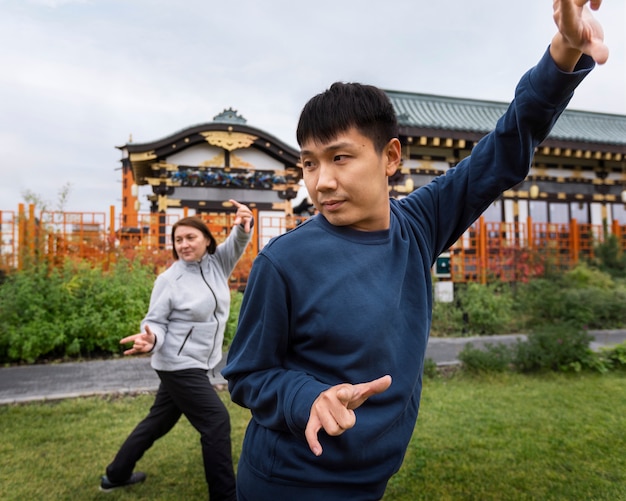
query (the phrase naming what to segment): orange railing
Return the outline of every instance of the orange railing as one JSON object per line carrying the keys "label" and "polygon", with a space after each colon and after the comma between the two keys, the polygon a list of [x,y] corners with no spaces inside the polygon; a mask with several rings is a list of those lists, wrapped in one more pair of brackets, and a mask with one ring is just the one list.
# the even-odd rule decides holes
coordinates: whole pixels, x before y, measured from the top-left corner
{"label": "orange railing", "polygon": [[[18,211],[0,211],[0,271],[20,270],[30,262],[45,262],[49,267],[57,266],[68,258],[86,260],[106,266],[120,258],[135,259],[152,264],[157,272],[163,269],[171,262],[171,227],[179,218],[188,215],[184,209],[180,214],[139,214],[136,227],[123,227],[112,206],[108,212],[36,212],[34,206],[20,204]],[[595,245],[605,240],[605,229],[602,225],[579,224],[575,219],[566,224],[536,223],[529,219],[523,222],[487,222],[481,216],[450,249],[450,279],[455,282],[523,281],[543,274],[548,265],[554,270],[567,270],[583,258],[593,258]],[[256,227],[255,237],[231,277],[231,286],[238,289],[244,287],[252,262],[259,250],[273,237],[281,234],[297,223],[279,215],[261,215],[255,210]],[[234,213],[213,213],[203,215],[217,241],[222,241],[228,234],[233,223]],[[626,226],[614,222],[606,231],[616,236],[622,250],[626,250]]]}
{"label": "orange railing", "polygon": [[[603,225],[582,224],[573,219],[568,223],[535,223],[530,218],[524,222],[486,222],[481,216],[451,249],[451,279],[456,282],[465,282],[474,281],[484,283],[495,279],[505,281],[524,281],[535,276],[543,275],[548,266],[553,270],[567,270],[576,265],[580,259],[591,259],[595,257],[593,248],[607,237]],[[610,232],[617,236],[622,251],[626,251],[626,226],[621,226],[615,221],[610,228]]]}

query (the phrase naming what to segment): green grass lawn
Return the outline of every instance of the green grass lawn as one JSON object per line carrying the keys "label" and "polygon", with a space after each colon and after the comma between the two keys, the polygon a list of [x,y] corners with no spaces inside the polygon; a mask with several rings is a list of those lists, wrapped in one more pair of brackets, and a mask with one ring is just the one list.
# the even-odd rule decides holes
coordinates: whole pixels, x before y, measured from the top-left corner
{"label": "green grass lawn", "polygon": [[[512,374],[478,377],[458,376],[425,381],[420,416],[402,468],[391,481],[384,500],[422,500],[626,500],[626,373],[613,373],[608,375],[553,375],[534,377]],[[198,435],[184,419],[149,451],[139,463],[139,468],[149,475],[145,484],[107,494],[98,492],[99,477],[132,427],[146,414],[152,401],[152,395],[79,398],[56,402],[0,406],[0,499],[5,500],[149,500],[199,500],[207,497]],[[234,458],[236,462],[249,413],[230,403],[227,392],[222,394],[232,416]]]}

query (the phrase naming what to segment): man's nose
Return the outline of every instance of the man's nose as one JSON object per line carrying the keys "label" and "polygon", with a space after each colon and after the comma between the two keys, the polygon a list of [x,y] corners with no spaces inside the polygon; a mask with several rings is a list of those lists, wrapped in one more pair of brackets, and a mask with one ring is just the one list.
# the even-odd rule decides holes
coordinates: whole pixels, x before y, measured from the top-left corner
{"label": "man's nose", "polygon": [[336,189],[336,178],[334,168],[328,164],[322,163],[318,170],[318,176],[316,186],[317,191],[323,192],[332,190]]}

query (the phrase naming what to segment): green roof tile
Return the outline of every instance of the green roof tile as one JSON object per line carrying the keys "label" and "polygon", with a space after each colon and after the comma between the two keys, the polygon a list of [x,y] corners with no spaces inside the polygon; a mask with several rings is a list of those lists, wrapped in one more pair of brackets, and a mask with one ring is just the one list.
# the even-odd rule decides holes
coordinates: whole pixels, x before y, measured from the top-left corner
{"label": "green roof tile", "polygon": [[[461,131],[486,134],[494,128],[497,121],[507,108],[508,103],[467,99],[433,95],[385,90],[395,108],[400,126],[434,129]],[[626,145],[626,116],[574,110],[567,109],[558,120],[548,138],[559,140],[617,145]]]}

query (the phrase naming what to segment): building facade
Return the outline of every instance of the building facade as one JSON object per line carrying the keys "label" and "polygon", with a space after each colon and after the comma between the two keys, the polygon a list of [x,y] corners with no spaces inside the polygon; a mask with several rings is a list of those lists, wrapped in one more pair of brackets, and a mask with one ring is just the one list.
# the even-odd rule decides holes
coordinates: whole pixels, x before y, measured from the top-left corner
{"label": "building facade", "polygon": [[[543,223],[568,223],[573,220],[594,225],[615,221],[626,225],[626,116],[566,110],[557,122],[552,132],[537,149],[527,180],[508,191],[486,211],[485,220],[497,222],[510,222],[531,220]],[[440,175],[468,155],[478,140],[494,128],[498,119],[509,104],[402,92],[387,91],[399,118],[404,160],[400,174],[393,181],[393,192],[401,195],[429,182],[433,177]]]}

